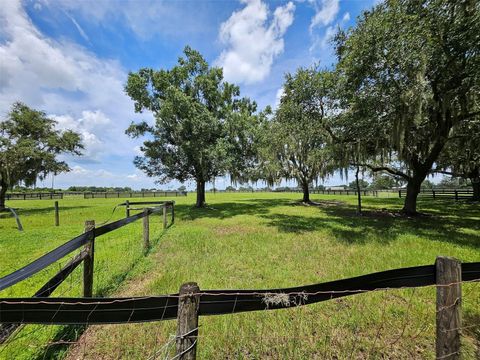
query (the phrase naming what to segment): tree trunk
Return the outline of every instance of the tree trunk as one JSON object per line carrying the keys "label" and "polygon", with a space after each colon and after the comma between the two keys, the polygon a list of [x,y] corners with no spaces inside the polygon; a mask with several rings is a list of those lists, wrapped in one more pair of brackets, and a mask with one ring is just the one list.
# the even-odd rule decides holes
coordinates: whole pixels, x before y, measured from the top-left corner
{"label": "tree trunk", "polygon": [[205,205],[205,181],[201,180],[197,180],[197,190],[196,207],[199,208],[204,207]]}
{"label": "tree trunk", "polygon": [[0,212],[2,212],[6,211],[5,205],[5,201],[7,189],[7,185],[2,181],[0,179]]}
{"label": "tree trunk", "polygon": [[361,196],[361,192],[359,180],[359,171],[360,171],[359,167],[357,167],[355,177],[356,175],[356,179],[357,197],[358,201],[357,210],[357,214],[360,215],[362,214],[362,207]]}
{"label": "tree trunk", "polygon": [[310,203],[309,190],[309,186],[308,182],[302,182],[303,198],[303,203]]}
{"label": "tree trunk", "polygon": [[473,190],[473,200],[476,201],[480,201],[480,178],[474,178],[472,179],[471,179]]}
{"label": "tree trunk", "polygon": [[407,192],[402,212],[407,215],[417,215],[416,207],[417,203],[417,198],[420,191],[421,185],[426,176],[419,175],[418,173],[414,173],[413,177],[410,177],[407,183]]}

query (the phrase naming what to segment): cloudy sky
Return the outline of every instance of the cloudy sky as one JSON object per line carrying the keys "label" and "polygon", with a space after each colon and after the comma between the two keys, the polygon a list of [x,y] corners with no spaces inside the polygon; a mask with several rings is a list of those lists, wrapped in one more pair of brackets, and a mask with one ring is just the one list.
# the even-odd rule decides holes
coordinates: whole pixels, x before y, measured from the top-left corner
{"label": "cloudy sky", "polygon": [[[124,94],[123,88],[129,71],[135,71],[142,67],[169,68],[175,64],[186,44],[199,50],[211,64],[223,67],[226,80],[240,85],[242,94],[255,99],[262,108],[267,105],[275,105],[280,94],[284,75],[300,66],[308,66],[316,61],[328,68],[335,60],[329,41],[338,27],[345,28],[353,25],[360,12],[371,7],[376,0],[323,0],[277,1],[247,0],[233,1],[83,0],[3,0],[0,9],[0,117],[4,117],[14,101],[21,101],[32,107],[43,110],[58,121],[60,127],[72,129],[81,133],[86,149],[81,158],[67,158],[73,171],[55,177],[55,187],[67,187],[71,185],[126,186],[137,188],[158,186],[133,166],[133,159],[139,152],[140,140],[129,139],[124,133],[131,121],[151,120],[151,113],[135,114],[132,101]],[[345,181],[336,176],[328,180],[327,184],[338,184]],[[228,184],[228,179],[216,179],[217,187],[221,188]],[[177,188],[179,183],[173,182],[161,187]],[[44,185],[51,186],[51,178]]]}

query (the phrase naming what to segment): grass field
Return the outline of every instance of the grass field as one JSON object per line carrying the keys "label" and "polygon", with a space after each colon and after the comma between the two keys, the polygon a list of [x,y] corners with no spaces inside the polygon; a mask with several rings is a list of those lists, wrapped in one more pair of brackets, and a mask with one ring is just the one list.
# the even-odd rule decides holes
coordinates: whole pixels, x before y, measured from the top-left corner
{"label": "grass field", "polygon": [[[208,209],[193,209],[194,195],[176,198],[176,223],[166,231],[162,231],[160,216],[152,221],[153,248],[145,257],[142,253],[141,222],[134,223],[98,239],[96,243],[95,290],[97,294],[129,296],[175,293],[183,282],[196,281],[202,289],[247,289],[295,286],[332,280],[400,267],[433,264],[437,255],[453,256],[465,262],[480,261],[480,205],[450,201],[420,200],[419,209],[433,216],[415,219],[392,217],[380,209],[399,210],[403,204],[399,198],[364,198],[364,206],[370,212],[364,217],[355,216],[355,196],[311,195],[320,206],[305,206],[298,203],[300,194],[283,193],[225,194],[207,194]],[[200,318],[199,359],[246,358],[250,359],[271,358],[321,359],[326,358],[434,358],[435,288],[379,291],[297,308]],[[77,344],[68,348],[63,344],[44,345],[51,339],[71,339],[77,328],[26,326],[11,343],[0,349],[0,358],[29,358],[145,359],[157,352],[160,356],[176,327],[174,320],[156,323],[100,326],[87,328]],[[11,201],[8,206],[18,207],[26,231],[19,233],[12,218],[0,218],[0,277],[13,271],[82,232],[84,220],[93,219],[100,223],[108,219],[118,199],[67,199],[61,200],[61,227],[54,227],[53,200]],[[473,359],[479,354],[480,334],[480,287],[479,283],[463,285],[463,323],[466,327],[462,338],[465,359]],[[51,268],[0,293],[0,297],[31,296],[59,266]],[[79,296],[81,288],[79,268],[54,295]],[[124,208],[114,213],[113,220],[124,216]]]}

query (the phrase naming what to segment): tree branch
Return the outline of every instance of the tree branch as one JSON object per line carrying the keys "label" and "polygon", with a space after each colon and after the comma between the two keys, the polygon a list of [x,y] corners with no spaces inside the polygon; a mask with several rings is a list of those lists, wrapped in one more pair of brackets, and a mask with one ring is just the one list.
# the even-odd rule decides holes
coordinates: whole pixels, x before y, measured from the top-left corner
{"label": "tree branch", "polygon": [[455,177],[459,177],[463,178],[467,177],[465,173],[456,173],[454,172],[437,169],[433,169],[429,172],[432,173],[432,174],[435,173],[441,174],[448,175]]}
{"label": "tree branch", "polygon": [[371,171],[376,172],[383,171],[393,175],[398,176],[404,179],[408,180],[411,178],[406,174],[404,173],[399,170],[395,169],[385,166],[375,166],[368,164],[364,164],[352,163],[351,166],[360,167],[366,167],[370,169]]}
{"label": "tree branch", "polygon": [[465,120],[475,116],[480,115],[480,111],[476,111],[476,112],[469,113],[459,117],[459,120]]}

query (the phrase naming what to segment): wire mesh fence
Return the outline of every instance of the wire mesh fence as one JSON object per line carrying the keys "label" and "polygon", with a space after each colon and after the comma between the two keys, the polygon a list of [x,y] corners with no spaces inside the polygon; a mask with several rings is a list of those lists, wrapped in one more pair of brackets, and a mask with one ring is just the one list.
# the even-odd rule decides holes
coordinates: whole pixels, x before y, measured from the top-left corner
{"label": "wire mesh fence", "polygon": [[[130,273],[145,255],[142,232],[142,223],[138,221],[97,238],[95,242],[95,249],[93,283],[93,294],[100,297],[107,296],[118,290],[122,283],[128,279]],[[17,359],[58,358],[68,349],[70,345],[78,340],[87,327],[83,325],[70,326],[66,325],[54,325],[50,326],[25,324],[21,323],[2,325],[0,329],[0,359]],[[83,265],[76,266],[65,278],[62,276],[52,282],[51,279],[83,252],[84,248],[80,249],[64,257],[39,271],[26,279],[0,291],[0,297],[5,298],[22,297],[27,298],[35,295],[43,284],[49,284],[45,287],[52,289],[54,298],[69,297],[83,297],[84,283]],[[157,212],[149,216],[151,246],[155,246],[164,230],[162,212]],[[2,267],[1,274],[5,275],[13,272],[18,269],[12,264],[8,267]],[[123,218],[123,213],[117,211],[109,220]],[[3,317],[0,312],[0,324]]]}
{"label": "wire mesh fence", "polygon": [[[255,359],[259,358],[276,359],[284,358],[297,359],[364,359],[395,358],[400,359],[435,358],[435,301],[436,285],[419,288],[386,289],[361,293],[357,295],[305,306],[297,306],[281,310],[252,312],[200,318],[197,337],[199,358],[217,359],[244,358]],[[111,325],[77,326],[27,325],[3,346],[0,355],[5,358],[24,358],[26,348],[36,348],[38,356],[49,358],[63,356],[68,359],[176,359],[177,323],[172,320],[147,323],[130,323]],[[463,288],[463,322],[461,331],[462,355],[465,359],[478,359],[480,333],[480,321],[478,291],[478,283],[464,283]]]}

